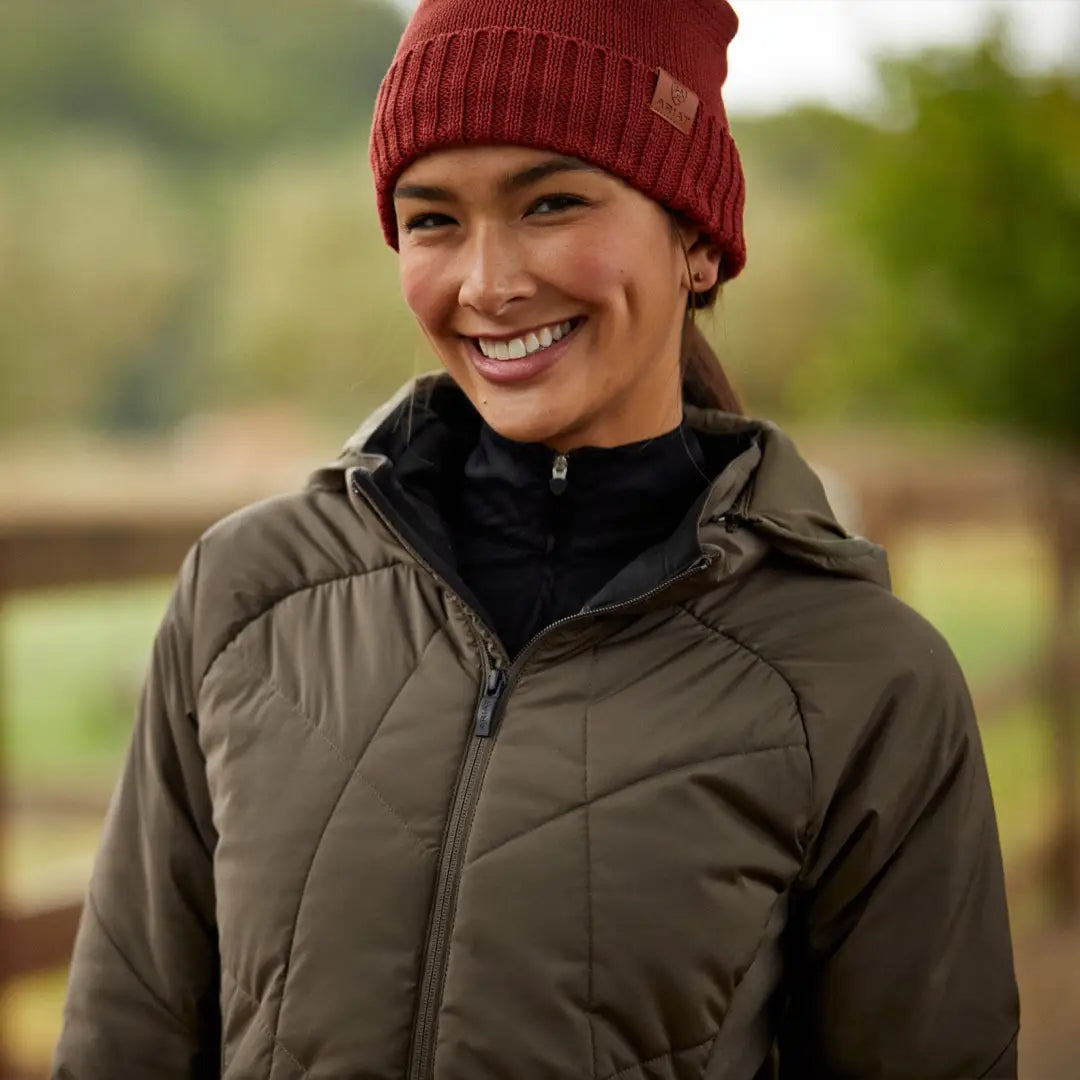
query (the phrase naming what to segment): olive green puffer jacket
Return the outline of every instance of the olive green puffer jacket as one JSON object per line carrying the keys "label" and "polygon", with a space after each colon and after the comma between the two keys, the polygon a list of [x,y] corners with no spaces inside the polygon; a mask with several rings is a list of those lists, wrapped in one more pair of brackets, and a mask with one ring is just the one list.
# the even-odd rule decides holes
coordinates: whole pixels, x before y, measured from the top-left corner
{"label": "olive green puffer jacket", "polygon": [[242,510],[211,529],[188,556],[159,634],[125,770],[112,804],[79,932],[54,1077],[99,1080],[223,1077],[233,1080],[686,1080],[1016,1076],[1017,1001],[997,835],[980,743],[963,679],[944,640],[889,592],[882,552],[835,523],[816,478],[774,426],[687,407],[718,475],[681,530],[618,575],[579,615],[556,623],[512,659],[475,613],[438,540],[438,493],[478,421],[458,390],[439,377],[374,416],[335,466],[320,471],[306,491]]}

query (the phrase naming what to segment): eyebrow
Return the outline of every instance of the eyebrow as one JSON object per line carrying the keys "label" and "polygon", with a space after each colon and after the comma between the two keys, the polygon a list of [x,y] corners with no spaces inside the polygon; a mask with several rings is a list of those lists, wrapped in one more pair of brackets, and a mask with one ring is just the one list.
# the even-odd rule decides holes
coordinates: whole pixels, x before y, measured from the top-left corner
{"label": "eyebrow", "polygon": [[[603,172],[598,167],[574,158],[558,156],[544,161],[519,172],[505,175],[498,183],[498,192],[503,195],[513,194],[553,175],[565,172]],[[451,202],[457,197],[449,188],[416,184],[401,184],[396,187],[393,194],[394,199],[413,199],[440,202]]]}

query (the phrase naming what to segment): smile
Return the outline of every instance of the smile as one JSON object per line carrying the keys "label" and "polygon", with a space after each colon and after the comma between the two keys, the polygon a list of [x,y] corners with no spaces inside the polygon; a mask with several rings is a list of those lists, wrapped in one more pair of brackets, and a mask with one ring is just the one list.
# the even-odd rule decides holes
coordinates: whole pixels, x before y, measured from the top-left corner
{"label": "smile", "polygon": [[518,360],[549,348],[570,333],[582,320],[575,319],[543,327],[518,337],[504,339],[480,338],[473,339],[480,351],[486,358],[494,360]]}

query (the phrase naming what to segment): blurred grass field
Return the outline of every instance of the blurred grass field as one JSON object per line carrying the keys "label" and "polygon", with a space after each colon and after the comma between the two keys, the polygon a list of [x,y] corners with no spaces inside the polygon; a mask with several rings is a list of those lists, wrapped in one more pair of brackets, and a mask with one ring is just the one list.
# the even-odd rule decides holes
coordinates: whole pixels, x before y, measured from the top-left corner
{"label": "blurred grass field", "polygon": [[[0,654],[4,662],[5,751],[15,792],[58,791],[104,800],[119,767],[155,629],[167,602],[170,583],[158,581],[134,586],[82,589],[12,598],[0,615]],[[955,530],[911,533],[891,555],[896,590],[946,635],[974,687],[1036,660],[1045,633],[1051,584],[1046,576],[1046,559],[1036,538],[1025,531]],[[1046,786],[1050,749],[1040,705],[1034,698],[999,716],[982,716],[983,734],[1006,862],[1025,857],[1044,839],[1053,809]],[[18,813],[4,849],[3,879],[14,897],[42,896],[69,882],[86,878],[98,832],[98,823]],[[23,980],[4,1003],[3,1019],[11,1054],[26,1067],[39,1067],[48,1057],[57,1034],[64,982],[62,971]],[[1034,916],[1014,899],[1014,929]]]}

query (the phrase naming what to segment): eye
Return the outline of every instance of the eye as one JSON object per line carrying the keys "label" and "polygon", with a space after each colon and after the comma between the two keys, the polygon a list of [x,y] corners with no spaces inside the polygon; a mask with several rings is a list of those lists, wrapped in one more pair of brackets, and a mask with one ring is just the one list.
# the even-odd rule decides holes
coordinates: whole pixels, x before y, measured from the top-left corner
{"label": "eye", "polygon": [[530,209],[529,213],[537,213],[544,216],[587,204],[586,200],[578,196],[560,194],[542,197],[535,202]]}
{"label": "eye", "polygon": [[414,216],[404,223],[404,230],[408,233],[415,231],[428,231],[454,223],[453,219],[444,214],[431,212]]}

